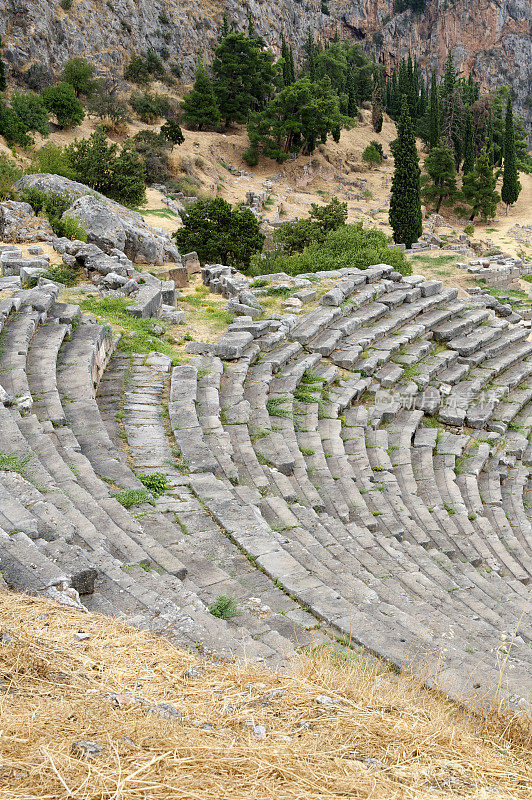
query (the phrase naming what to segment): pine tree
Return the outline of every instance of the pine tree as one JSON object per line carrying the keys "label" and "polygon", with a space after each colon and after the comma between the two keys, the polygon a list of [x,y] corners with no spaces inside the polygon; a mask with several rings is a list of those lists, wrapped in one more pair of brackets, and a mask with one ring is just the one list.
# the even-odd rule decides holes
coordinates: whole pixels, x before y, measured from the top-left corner
{"label": "pine tree", "polygon": [[518,178],[518,172],[516,164],[515,136],[512,105],[510,97],[508,97],[505,121],[504,146],[504,155],[503,178],[501,194],[502,201],[506,204],[506,215],[510,205],[516,202],[522,188]]}
{"label": "pine tree", "polygon": [[464,156],[463,167],[462,167],[464,175],[471,171],[474,167],[475,158],[474,135],[472,116],[470,108],[467,108],[465,114],[465,122],[463,142],[463,152]]}
{"label": "pine tree", "polygon": [[437,145],[440,135],[440,113],[436,70],[433,69],[432,73],[431,82],[430,102],[429,111],[429,144],[431,148]]}
{"label": "pine tree", "polygon": [[295,81],[295,68],[292,47],[287,45],[284,35],[281,38],[282,45],[281,46],[282,69],[283,83],[286,87]]}
{"label": "pine tree", "polygon": [[198,62],[196,72],[195,82],[193,88],[189,94],[187,94],[181,104],[184,112],[183,117],[185,124],[192,128],[200,130],[204,128],[216,128],[220,122],[220,115],[212,81],[201,62]]}
{"label": "pine tree", "polygon": [[5,68],[5,65],[3,60],[1,50],[2,46],[2,42],[0,38],[0,92],[4,92],[7,87]]}
{"label": "pine tree", "polygon": [[396,243],[404,243],[409,249],[413,242],[417,241],[422,232],[422,224],[420,186],[420,170],[415,137],[409,112],[407,98],[403,96],[401,106],[401,114],[398,125],[398,136],[393,151],[395,165],[391,193],[389,219],[393,232],[393,238]]}
{"label": "pine tree", "polygon": [[497,175],[493,173],[493,168],[487,148],[483,147],[473,170],[463,177],[462,188],[462,196],[471,207],[470,222],[479,214],[485,220],[495,217],[497,207],[500,197],[496,189]]}
{"label": "pine tree", "polygon": [[422,180],[424,187],[422,192],[424,201],[434,205],[434,209],[437,214],[442,204],[451,203],[457,196],[456,173],[453,154],[446,145],[440,144],[431,149],[425,161],[424,166],[426,173]]}

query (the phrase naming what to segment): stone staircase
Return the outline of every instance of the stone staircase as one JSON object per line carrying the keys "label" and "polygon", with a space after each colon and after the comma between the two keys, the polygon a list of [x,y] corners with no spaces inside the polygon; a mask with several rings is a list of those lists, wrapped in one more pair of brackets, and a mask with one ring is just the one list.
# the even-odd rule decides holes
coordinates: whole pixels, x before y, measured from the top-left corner
{"label": "stone staircase", "polygon": [[[427,669],[432,681],[453,696],[476,702],[495,688],[514,707],[530,702],[532,648],[529,581],[532,574],[532,347],[527,330],[457,297],[457,292],[416,275],[402,279],[385,264],[363,271],[347,270],[310,313],[263,321],[239,316],[210,351],[179,367],[159,353],[136,357],[114,350],[115,342],[104,327],[80,315],[79,308],[58,303],[53,287],[17,292],[1,306],[0,384],[6,398],[0,408],[0,560],[7,582],[16,589],[43,592],[79,586],[84,607],[119,616],[215,655],[255,659],[280,669],[295,648],[339,638],[342,644],[360,645],[395,665]],[[120,490],[143,489],[139,474],[164,473],[168,489],[155,500],[126,510],[113,495]],[[239,614],[228,622],[213,617],[207,609],[222,594],[237,599]]]}

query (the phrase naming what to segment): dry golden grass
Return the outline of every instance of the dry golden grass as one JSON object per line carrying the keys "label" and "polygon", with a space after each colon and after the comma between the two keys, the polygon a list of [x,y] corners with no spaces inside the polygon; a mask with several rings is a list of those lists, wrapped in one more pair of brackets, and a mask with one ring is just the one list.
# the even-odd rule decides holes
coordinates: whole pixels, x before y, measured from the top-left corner
{"label": "dry golden grass", "polygon": [[[304,798],[362,798],[424,800],[453,797],[514,799],[531,797],[530,729],[524,720],[495,718],[480,721],[424,689],[410,678],[392,675],[368,663],[341,660],[326,652],[300,659],[289,676],[257,669],[206,662],[159,639],[102,616],[83,614],[46,600],[11,594],[0,594],[0,622],[3,638],[0,644],[0,799],[68,798],[130,800],[253,798],[297,799]],[[100,743],[105,748],[99,757],[86,760],[71,753],[72,742],[85,739]],[[180,711],[184,719],[176,724],[148,713],[150,706],[168,702]],[[321,695],[333,696],[338,705],[320,705],[316,699]],[[257,724],[266,727],[266,737],[260,740],[252,731]],[[198,678],[188,679],[184,672],[193,666],[202,672]],[[82,630],[91,636],[79,642],[73,634]]]}

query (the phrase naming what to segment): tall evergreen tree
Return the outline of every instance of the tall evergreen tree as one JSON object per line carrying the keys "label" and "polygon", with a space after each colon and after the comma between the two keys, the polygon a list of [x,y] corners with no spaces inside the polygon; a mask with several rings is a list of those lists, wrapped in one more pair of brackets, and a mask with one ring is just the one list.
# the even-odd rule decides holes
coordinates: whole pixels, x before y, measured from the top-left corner
{"label": "tall evergreen tree", "polygon": [[222,26],[220,30],[219,39],[219,41],[223,40],[229,33],[230,31],[227,14],[224,11],[223,17]]}
{"label": "tall evergreen tree", "polygon": [[373,130],[377,133],[381,133],[383,122],[382,99],[382,93],[380,81],[380,76],[378,73],[374,75],[374,87],[372,95],[372,122]]}
{"label": "tall evergreen tree", "polygon": [[427,174],[423,176],[422,183],[424,187],[422,193],[424,201],[434,205],[434,209],[437,214],[443,204],[448,204],[457,198],[457,192],[456,173],[453,154],[447,145],[440,144],[432,148],[424,163],[424,168]]}
{"label": "tall evergreen tree", "polygon": [[0,38],[0,92],[4,92],[7,87],[6,76],[5,65],[2,56],[1,47],[2,49],[2,42]]}
{"label": "tall evergreen tree", "polygon": [[429,114],[429,145],[431,148],[437,145],[440,135],[440,112],[436,71],[435,69],[432,70]]}
{"label": "tall evergreen tree", "polygon": [[451,96],[456,86],[458,75],[454,65],[454,58],[452,52],[449,50],[447,59],[444,66],[444,74],[442,86],[442,96],[446,98]]}
{"label": "tall evergreen tree", "polygon": [[216,128],[220,123],[220,114],[214,90],[213,82],[200,60],[197,65],[195,80],[193,88],[189,94],[187,94],[181,104],[184,112],[183,116],[186,126],[200,130],[207,128]]}
{"label": "tall evergreen tree", "polygon": [[471,207],[471,214],[469,218],[471,222],[478,214],[486,221],[494,217],[500,197],[496,189],[497,175],[493,173],[493,167],[487,149],[483,147],[473,170],[463,177],[462,188],[462,196]]}
{"label": "tall evergreen tree", "polygon": [[307,61],[307,69],[309,77],[312,82],[317,79],[316,60],[316,47],[310,27],[308,29],[307,37],[303,46]]}
{"label": "tall evergreen tree", "polygon": [[470,108],[468,107],[465,112],[465,121],[463,141],[463,152],[464,158],[462,170],[464,175],[471,171],[474,167],[475,158],[474,133],[472,114]]}
{"label": "tall evergreen tree", "polygon": [[272,94],[275,71],[273,64],[273,53],[268,50],[262,50],[260,40],[253,36],[249,37],[242,33],[229,33],[216,47],[212,68],[214,79],[214,88],[221,116],[227,125],[233,122],[240,123],[246,122],[250,111],[261,108]]}
{"label": "tall evergreen tree", "polygon": [[284,35],[281,38],[281,47],[282,69],[283,83],[286,87],[295,81],[295,68],[292,47],[287,45]]}
{"label": "tall evergreen tree", "polygon": [[407,98],[403,96],[401,106],[401,114],[398,125],[398,135],[393,151],[395,165],[391,193],[389,219],[393,232],[393,238],[396,243],[404,243],[409,249],[413,242],[417,241],[422,232],[422,222],[420,188],[420,170],[415,137],[409,112]]}
{"label": "tall evergreen tree", "polygon": [[354,70],[351,68],[348,73],[347,80],[347,92],[348,98],[347,115],[352,118],[356,117],[357,109],[357,100],[355,80],[354,74]]}
{"label": "tall evergreen tree", "polygon": [[515,135],[511,97],[508,97],[506,111],[505,122],[504,145],[503,180],[501,194],[502,201],[506,204],[506,214],[508,214],[508,209],[511,204],[515,203],[522,188],[518,178],[518,172],[516,164]]}

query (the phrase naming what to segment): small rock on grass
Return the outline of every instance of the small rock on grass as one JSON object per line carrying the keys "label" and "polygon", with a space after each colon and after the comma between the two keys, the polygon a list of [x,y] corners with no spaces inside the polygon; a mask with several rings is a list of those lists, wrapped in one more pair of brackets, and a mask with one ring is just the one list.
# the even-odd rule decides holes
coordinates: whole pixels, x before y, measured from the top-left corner
{"label": "small rock on grass", "polygon": [[91,740],[80,740],[72,743],[71,750],[72,755],[85,759],[97,758],[103,754],[105,749],[105,745]]}

